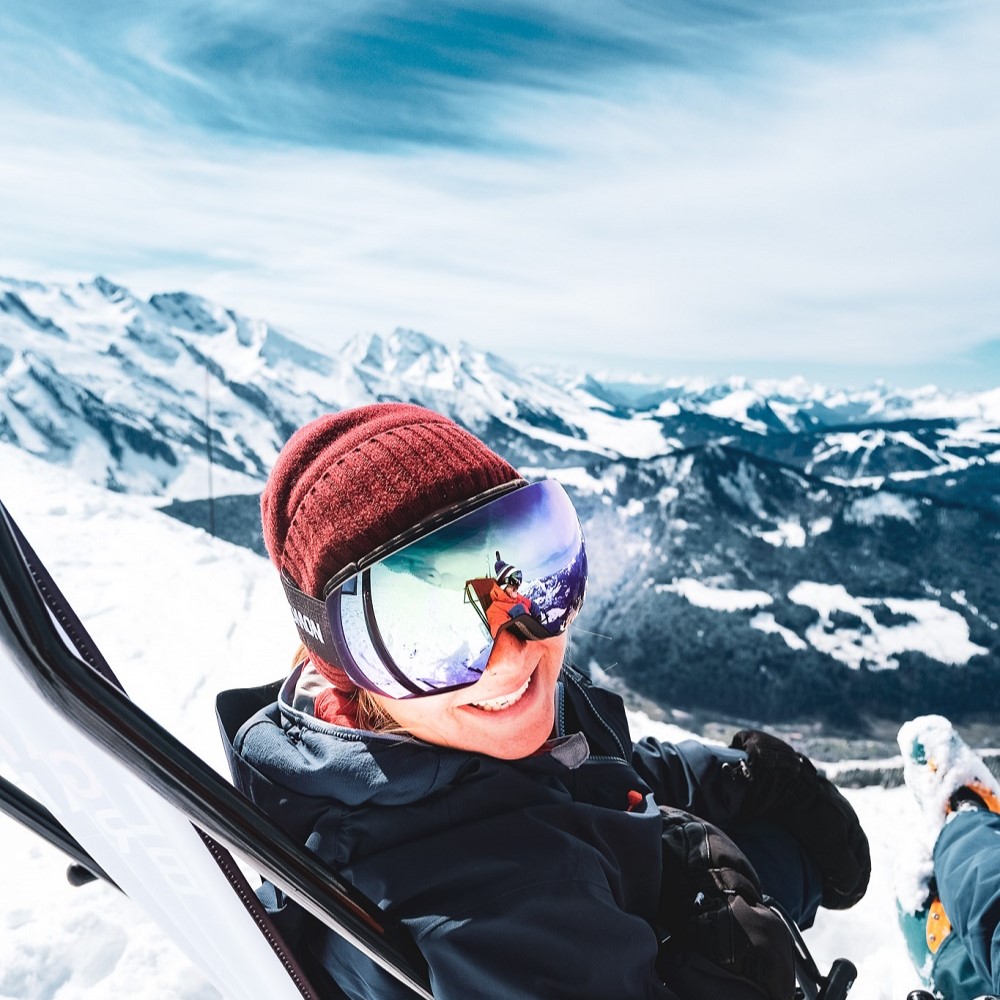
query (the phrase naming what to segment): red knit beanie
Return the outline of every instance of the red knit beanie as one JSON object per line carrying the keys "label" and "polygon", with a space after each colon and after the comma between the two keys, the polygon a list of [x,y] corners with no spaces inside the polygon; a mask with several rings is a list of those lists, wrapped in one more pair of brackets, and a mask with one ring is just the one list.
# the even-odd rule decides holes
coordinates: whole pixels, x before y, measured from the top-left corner
{"label": "red knit beanie", "polygon": [[[468,432],[444,416],[415,405],[386,402],[322,416],[301,428],[291,437],[278,456],[261,499],[264,542],[273,564],[305,592],[320,599],[323,586],[335,573],[439,510],[520,478],[515,469]],[[341,669],[310,653],[311,660],[336,689],[349,692],[355,686]]]}

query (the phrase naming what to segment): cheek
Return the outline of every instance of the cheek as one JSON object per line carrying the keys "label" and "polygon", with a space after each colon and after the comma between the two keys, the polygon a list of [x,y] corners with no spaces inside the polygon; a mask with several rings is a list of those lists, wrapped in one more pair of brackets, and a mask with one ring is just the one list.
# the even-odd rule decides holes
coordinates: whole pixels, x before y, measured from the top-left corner
{"label": "cheek", "polygon": [[539,697],[536,711],[515,721],[501,713],[494,715],[470,715],[460,707],[467,700],[467,688],[455,693],[407,700],[397,700],[373,696],[398,725],[420,739],[439,745],[484,752],[503,757],[517,757],[531,752],[548,737],[554,718],[554,692],[565,654],[566,638],[551,639],[541,643],[524,642],[506,633],[500,633],[488,670],[525,669],[531,664]]}
{"label": "cheek", "polygon": [[567,641],[564,636],[557,639],[548,640],[542,644],[546,649],[539,661],[537,672],[545,679],[550,681],[554,685],[561,671],[564,661]]}
{"label": "cheek", "polygon": [[382,708],[400,727],[415,736],[428,742],[441,743],[447,729],[450,715],[450,695],[444,695],[422,698],[397,700],[378,695],[372,695]]}

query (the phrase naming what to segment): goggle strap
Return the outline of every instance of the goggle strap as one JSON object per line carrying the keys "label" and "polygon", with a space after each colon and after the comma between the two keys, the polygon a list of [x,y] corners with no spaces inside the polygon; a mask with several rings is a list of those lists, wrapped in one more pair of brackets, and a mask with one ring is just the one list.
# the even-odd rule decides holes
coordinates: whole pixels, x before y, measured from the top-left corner
{"label": "goggle strap", "polygon": [[327,662],[336,663],[337,657],[332,644],[326,607],[324,603],[311,597],[298,589],[286,575],[282,572],[281,581],[295,626],[304,645]]}

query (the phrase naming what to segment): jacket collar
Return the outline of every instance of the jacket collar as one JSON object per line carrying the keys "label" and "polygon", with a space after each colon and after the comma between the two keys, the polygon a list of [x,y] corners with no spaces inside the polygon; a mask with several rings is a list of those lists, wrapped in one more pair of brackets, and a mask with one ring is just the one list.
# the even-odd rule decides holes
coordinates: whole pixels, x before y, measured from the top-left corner
{"label": "jacket collar", "polygon": [[[324,741],[315,748],[323,756],[339,757],[337,750],[349,752],[356,757],[388,760],[388,750],[396,760],[408,759],[411,764],[426,763],[433,759],[437,762],[433,784],[449,782],[472,758],[481,758],[520,770],[550,772],[577,769],[590,758],[590,748],[583,732],[565,733],[565,686],[561,679],[556,688],[556,733],[529,757],[513,761],[504,761],[465,751],[441,747],[405,734],[372,732],[323,722],[313,715],[313,703],[323,684],[307,662],[295,668],[282,685],[277,700],[285,734],[302,743],[314,743],[308,736],[321,734],[339,737],[337,744]],[[429,774],[426,768],[416,768],[417,773]],[[393,780],[399,780],[399,772],[394,768]],[[365,768],[369,780],[371,776],[370,768]],[[421,794],[432,790],[425,787]]]}

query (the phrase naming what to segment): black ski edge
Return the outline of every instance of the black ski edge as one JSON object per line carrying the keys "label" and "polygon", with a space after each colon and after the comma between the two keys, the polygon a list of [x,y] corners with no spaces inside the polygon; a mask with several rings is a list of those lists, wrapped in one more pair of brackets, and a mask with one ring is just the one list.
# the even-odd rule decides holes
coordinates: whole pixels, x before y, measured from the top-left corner
{"label": "black ski edge", "polygon": [[67,855],[75,865],[82,867],[94,877],[101,879],[117,889],[116,883],[59,822],[47,808],[0,774],[0,811],[16,821]]}
{"label": "black ski edge", "polygon": [[[0,502],[0,643],[7,646],[12,659],[40,695],[71,725],[115,757],[202,830],[240,856],[289,897],[425,1000],[433,1000],[424,960],[410,938],[398,928],[387,925],[379,909],[360,892],[344,882],[165,729],[149,717],[122,692],[93,643],[7,511]],[[52,623],[57,619],[86,662],[74,656]]]}

